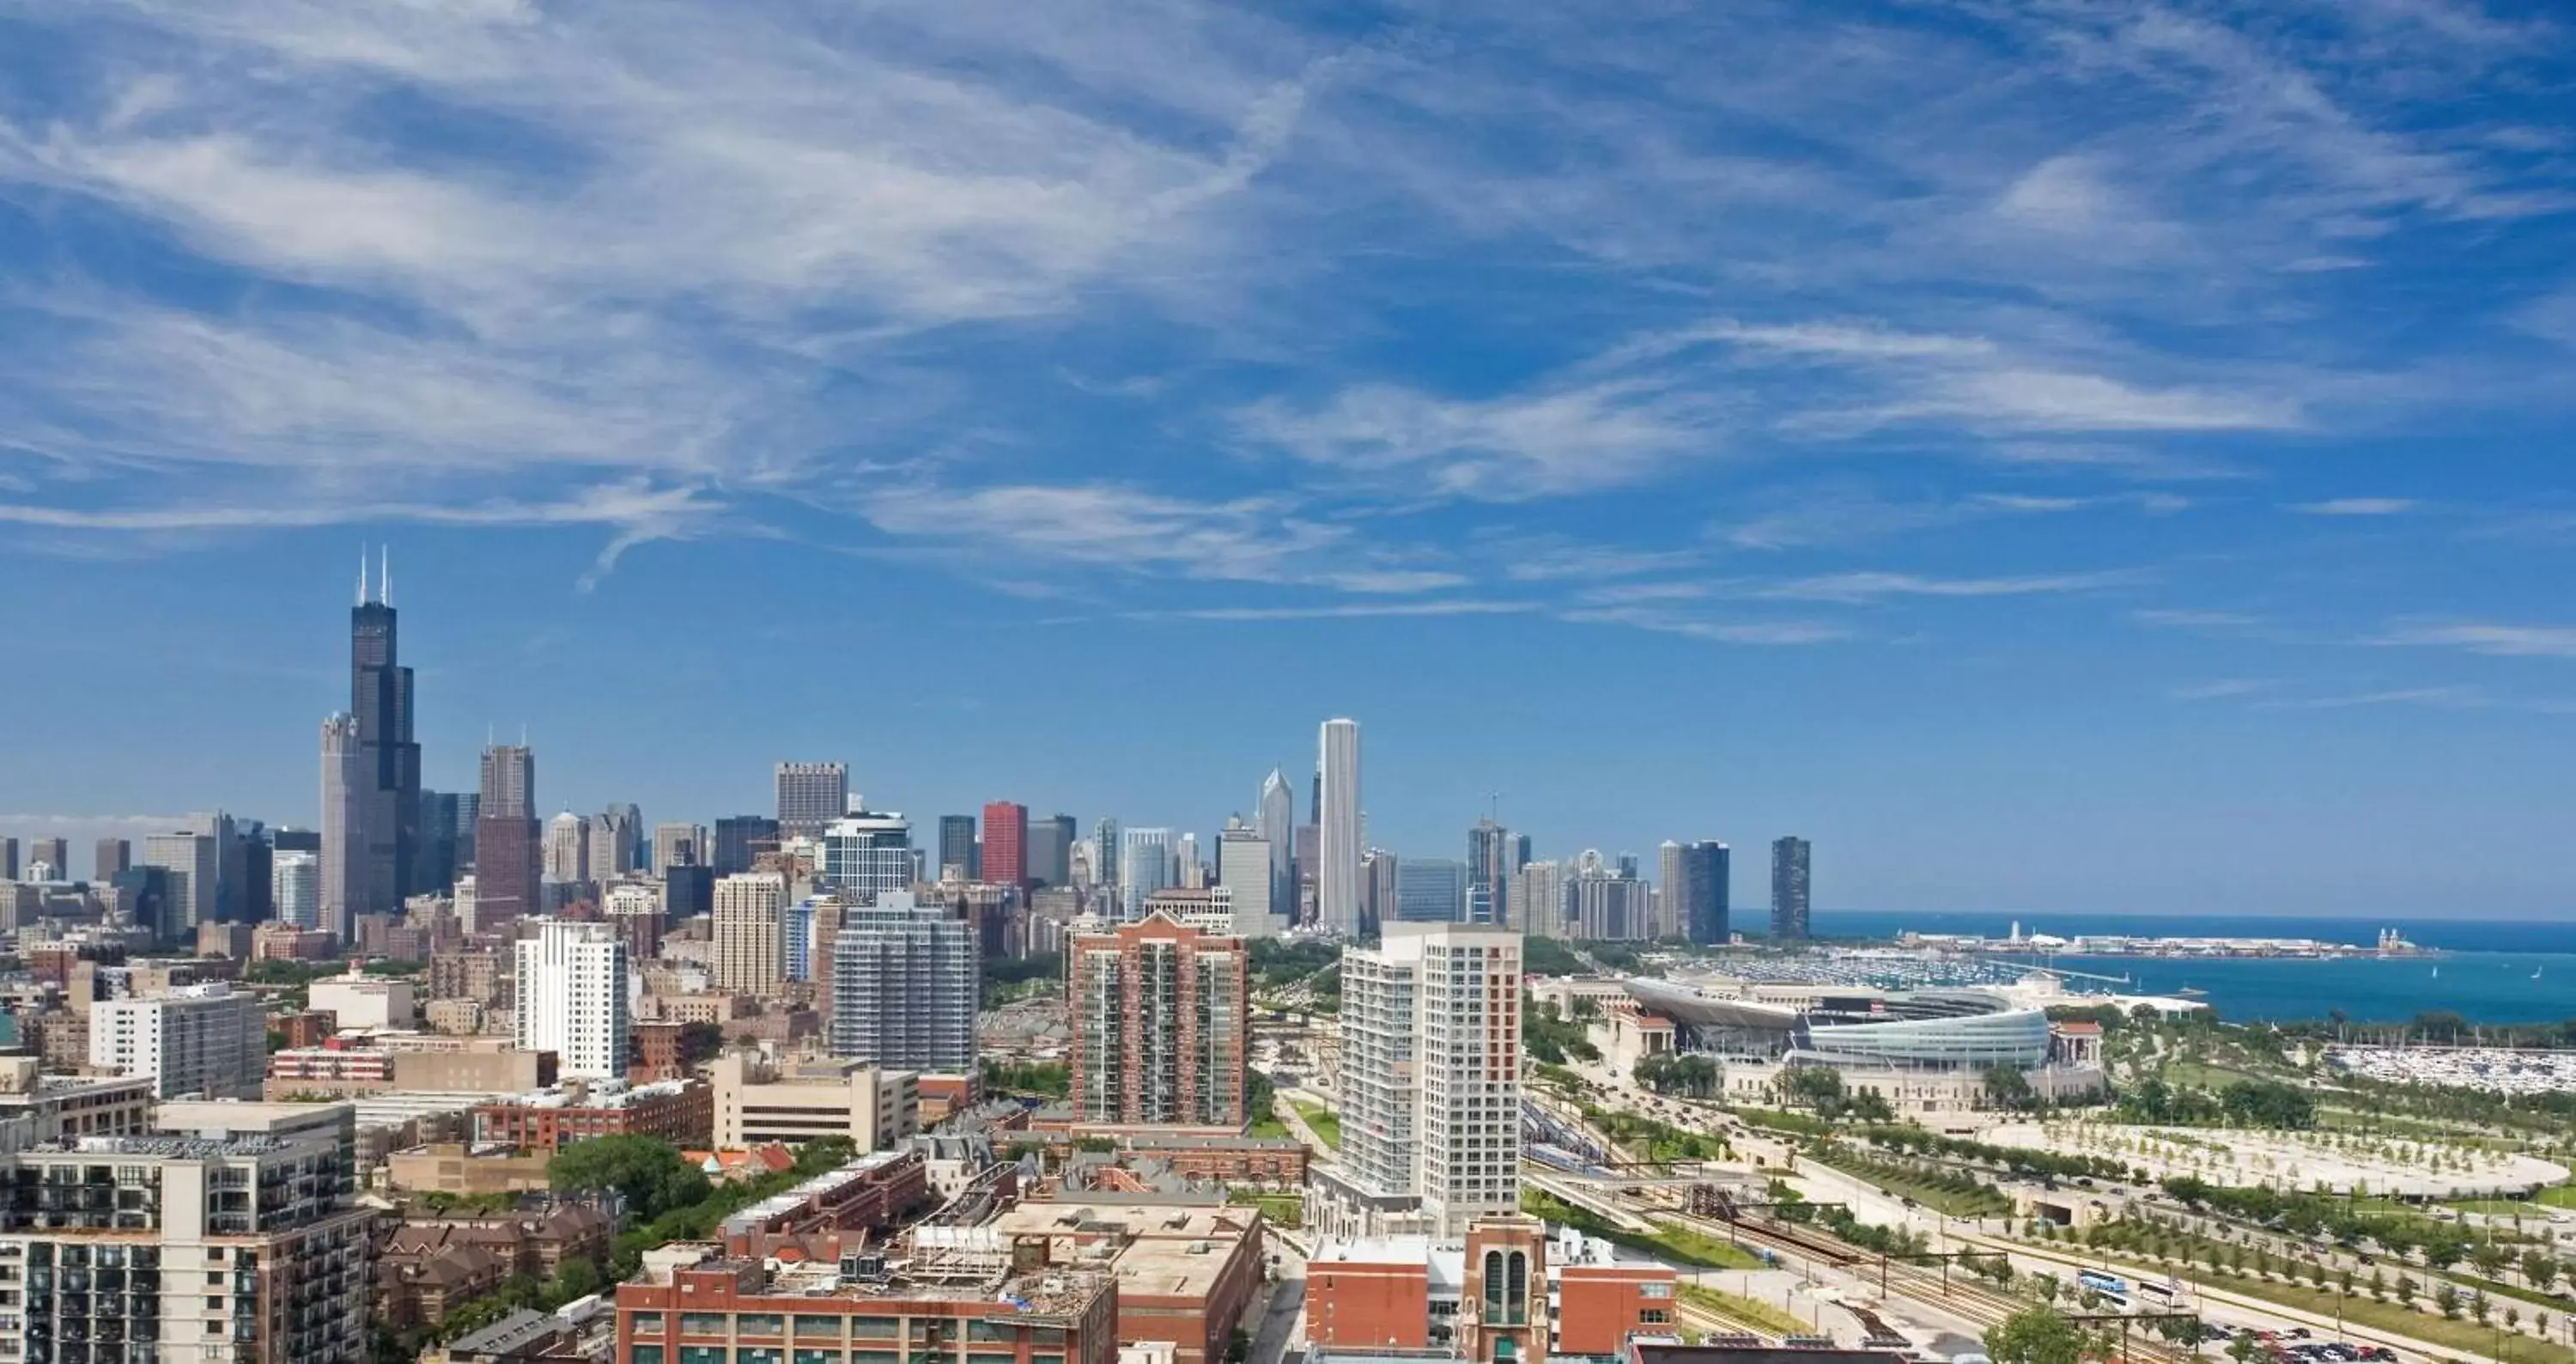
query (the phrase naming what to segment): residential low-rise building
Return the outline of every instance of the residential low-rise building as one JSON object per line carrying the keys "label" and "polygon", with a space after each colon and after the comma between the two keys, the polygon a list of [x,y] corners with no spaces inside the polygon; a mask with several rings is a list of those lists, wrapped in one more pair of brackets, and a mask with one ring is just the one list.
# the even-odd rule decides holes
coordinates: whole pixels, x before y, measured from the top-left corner
{"label": "residential low-rise building", "polygon": [[438,1192],[466,1196],[543,1191],[549,1188],[548,1153],[520,1153],[513,1147],[497,1144],[475,1145],[453,1142],[425,1144],[389,1153],[384,1163],[388,1187],[401,1192]]}
{"label": "residential low-rise building", "polygon": [[712,1090],[704,1081],[694,1079],[646,1084],[568,1082],[562,1086],[480,1104],[474,1108],[474,1140],[551,1153],[579,1140],[608,1135],[641,1135],[657,1137],[683,1147],[707,1146],[712,1124]]}
{"label": "residential low-rise building", "polygon": [[790,1349],[811,1350],[842,1358],[993,1355],[1023,1364],[1115,1364],[1120,1310],[1115,1279],[1095,1269],[1056,1266],[1047,1261],[1039,1243],[1023,1254],[956,1252],[943,1255],[934,1272],[919,1277],[892,1269],[892,1259],[786,1263],[728,1256],[719,1244],[679,1243],[646,1253],[641,1273],[616,1288],[617,1364],[684,1364],[697,1359],[788,1356]]}
{"label": "residential low-rise building", "polygon": [[1120,1197],[1105,1200],[1068,1196],[1021,1202],[1001,1214],[989,1228],[1002,1240],[1020,1246],[1042,1237],[1049,1243],[1049,1261],[1105,1260],[1118,1281],[1118,1333],[1122,1344],[1167,1340],[1176,1346],[1176,1364],[1219,1364],[1262,1278],[1266,1252],[1261,1215],[1251,1208],[1193,1206]]}

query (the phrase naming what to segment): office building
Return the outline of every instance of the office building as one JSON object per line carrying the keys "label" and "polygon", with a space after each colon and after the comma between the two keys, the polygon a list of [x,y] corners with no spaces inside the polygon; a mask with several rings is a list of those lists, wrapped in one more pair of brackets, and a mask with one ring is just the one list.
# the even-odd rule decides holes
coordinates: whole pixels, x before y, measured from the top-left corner
{"label": "office building", "polygon": [[775,817],[781,839],[820,838],[831,823],[849,813],[848,772],[845,764],[837,762],[780,762],[775,769]]}
{"label": "office building", "polygon": [[111,882],[114,877],[130,869],[132,853],[130,841],[120,838],[102,838],[95,841],[91,879],[95,882]]}
{"label": "office building", "polygon": [[166,908],[166,921],[153,925],[159,937],[193,939],[198,924],[218,921],[219,856],[214,836],[193,831],[147,835],[143,841],[142,857],[143,865],[162,868],[168,876],[169,903]]}
{"label": "office building", "polygon": [[1076,821],[1072,816],[1060,814],[1032,823],[1029,827],[1027,875],[1031,886],[1068,886],[1072,884],[1071,851],[1079,840]]}
{"label": "office building", "polygon": [[225,983],[173,987],[160,995],[99,1001],[90,1006],[89,1064],[124,1076],[152,1078],[157,1097],[257,1098],[265,1075],[265,1011],[257,997],[233,994]]}
{"label": "office building", "polygon": [[1144,903],[1154,892],[1177,885],[1172,832],[1168,827],[1123,828],[1119,834],[1117,882],[1123,919],[1130,922],[1142,917]]}
{"label": "office building", "polygon": [[543,919],[534,924],[535,933],[515,943],[517,994],[514,1016],[514,1046],[522,1051],[554,1051],[562,1078],[623,1081],[632,1058],[632,1019],[629,1005],[632,961],[626,944],[609,924]]}
{"label": "office building", "polygon": [[1293,789],[1281,770],[1274,768],[1261,783],[1256,809],[1258,833],[1268,846],[1272,862],[1270,898],[1274,904],[1293,912],[1295,889],[1294,853],[1295,807]]}
{"label": "office building", "polygon": [[565,810],[547,822],[542,851],[542,879],[549,884],[579,885],[590,881],[590,824],[581,816]]}
{"label": "office building", "polygon": [[[29,840],[26,859],[21,870],[21,879],[32,880],[65,881],[73,880],[68,862],[68,841],[59,837],[39,837]],[[45,874],[39,875],[40,868]]]}
{"label": "office building", "polygon": [[374,1209],[355,1208],[357,1135],[349,1104],[177,1103],[155,1111],[156,1131],[49,1141],[0,1156],[0,1179],[20,1191],[0,1222],[0,1244],[13,1271],[9,1309],[0,1315],[0,1358],[69,1364],[363,1364],[372,1357],[368,1306],[374,1291]]}
{"label": "office building", "polygon": [[1320,789],[1316,805],[1319,838],[1317,878],[1317,923],[1323,930],[1356,940],[1365,929],[1360,913],[1360,863],[1363,850],[1361,820],[1360,726],[1352,719],[1332,719],[1320,727],[1318,771]]}
{"label": "office building", "polygon": [[360,563],[358,601],[351,616],[351,715],[355,718],[359,750],[359,825],[364,835],[366,870],[357,880],[361,899],[352,907],[355,914],[399,914],[404,898],[413,893],[421,827],[420,748],[414,737],[414,670],[399,664],[397,614],[390,602],[389,557],[370,600],[363,556]]}
{"label": "office building", "polygon": [[920,1131],[918,1076],[847,1059],[786,1065],[754,1054],[730,1050],[716,1059],[711,1068],[714,1102],[713,1145],[723,1151],[776,1142],[796,1144],[822,1137],[847,1137],[860,1155],[892,1149]]}
{"label": "office building", "polygon": [[864,904],[846,905],[833,947],[832,1050],[836,1055],[867,1060],[892,1069],[940,1072],[971,1072],[975,1067],[977,1013],[980,1001],[980,960],[974,927],[951,918],[939,907],[918,905],[910,891],[891,890]]}
{"label": "office building", "polygon": [[841,898],[853,904],[873,904],[883,895],[906,890],[918,880],[907,820],[900,813],[856,810],[833,820],[822,833],[823,859],[820,871],[823,884]]}
{"label": "office building", "polygon": [[712,867],[683,865],[671,867],[662,874],[662,917],[665,928],[686,924],[691,920],[712,915],[714,877]]}
{"label": "office building", "polygon": [[1218,837],[1218,882],[1231,893],[1236,934],[1246,938],[1271,937],[1280,931],[1272,906],[1272,895],[1276,885],[1276,864],[1271,846],[1258,828],[1246,825],[1240,818],[1232,818]]}
{"label": "office building", "polygon": [[538,911],[541,881],[532,750],[522,745],[498,745],[485,748],[481,757],[475,840],[476,924],[481,931],[507,932],[509,925]]}
{"label": "office building", "polygon": [[1102,935],[1076,937],[1069,947],[1072,1096],[1077,1123],[1095,1126],[1178,1126],[1240,1130],[1248,1120],[1245,1063],[1250,1028],[1247,950],[1243,938],[1211,935],[1155,913]]}
{"label": "office building", "polygon": [[1025,888],[1027,880],[1028,811],[1025,806],[1012,802],[990,802],[983,808],[982,869],[977,879],[1014,888]]}
{"label": "office building", "polygon": [[1512,878],[1507,905],[1507,918],[1514,929],[1531,935],[1558,938],[1566,936],[1564,896],[1564,867],[1555,861],[1526,861]]}
{"label": "office building", "polygon": [[710,866],[711,839],[705,826],[685,822],[663,822],[653,829],[650,870],[657,876],[676,866]]}
{"label": "office building", "polygon": [[321,907],[322,879],[318,856],[303,852],[276,852],[271,859],[272,898],[277,922],[308,929],[324,928]]}
{"label": "office building", "polygon": [[785,957],[785,916],[787,887],[783,876],[763,873],[729,876],[716,880],[713,893],[711,975],[715,989],[764,997],[779,993],[788,979]]}
{"label": "office building", "polygon": [[718,876],[740,874],[751,871],[762,854],[776,851],[780,842],[778,823],[774,818],[754,815],[720,817],[714,826],[713,837],[712,868]]}
{"label": "office building", "polygon": [[1513,877],[1528,860],[1528,839],[1524,836],[1516,836],[1488,817],[1469,830],[1465,900],[1467,922],[1504,924],[1508,916],[1509,887]]}
{"label": "office building", "polygon": [[981,858],[978,843],[976,818],[971,815],[945,815],[938,819],[938,866],[943,879],[952,868],[964,880],[980,879]]}
{"label": "office building", "polygon": [[1662,929],[1699,945],[1722,945],[1729,941],[1731,854],[1726,843],[1706,840],[1685,844],[1668,841],[1660,849],[1663,900]]}
{"label": "office building", "polygon": [[443,893],[452,891],[458,877],[471,868],[475,859],[479,793],[423,792],[423,846],[416,872],[422,893]]}
{"label": "office building", "polygon": [[1467,864],[1451,859],[1413,858],[1400,861],[1395,876],[1394,909],[1396,918],[1406,922],[1444,923],[1463,922],[1468,872]]}
{"label": "office building", "polygon": [[601,905],[603,918],[629,946],[631,961],[647,961],[658,952],[664,928],[663,884],[636,877],[609,883],[603,887]]}
{"label": "office building", "polygon": [[1784,940],[1803,939],[1810,937],[1810,843],[1802,837],[1785,836],[1774,841],[1772,848],[1772,938]]}
{"label": "office building", "polygon": [[1445,1239],[1464,1237],[1470,1222],[1519,1208],[1522,938],[1517,932],[1484,926],[1411,924],[1385,924],[1378,949],[1347,948],[1343,955],[1342,1159],[1337,1170],[1313,1176],[1325,1234],[1349,1237],[1415,1232]]}
{"label": "office building", "polygon": [[1400,877],[1403,863],[1397,854],[1383,849],[1368,849],[1362,856],[1360,915],[1363,926],[1396,918]]}
{"label": "office building", "polygon": [[1653,887],[1636,876],[1628,863],[1612,868],[1594,851],[1588,850],[1578,860],[1575,873],[1565,883],[1564,896],[1567,936],[1596,941],[1647,941],[1656,936],[1657,910]]}
{"label": "office building", "polygon": [[1095,824],[1092,863],[1097,890],[1104,891],[1108,904],[1121,902],[1117,881],[1120,860],[1122,832],[1120,822],[1115,817],[1104,817]]}
{"label": "office building", "polygon": [[348,973],[314,980],[309,987],[309,1008],[331,1014],[340,1030],[411,1029],[417,1022],[418,1004],[414,982],[404,979],[369,976],[354,964]]}
{"label": "office building", "polygon": [[639,870],[637,851],[641,845],[640,810],[631,803],[611,805],[586,821],[585,881],[607,882]]}
{"label": "office building", "polygon": [[19,880],[22,868],[20,841],[14,836],[0,837],[0,882],[14,882]]}

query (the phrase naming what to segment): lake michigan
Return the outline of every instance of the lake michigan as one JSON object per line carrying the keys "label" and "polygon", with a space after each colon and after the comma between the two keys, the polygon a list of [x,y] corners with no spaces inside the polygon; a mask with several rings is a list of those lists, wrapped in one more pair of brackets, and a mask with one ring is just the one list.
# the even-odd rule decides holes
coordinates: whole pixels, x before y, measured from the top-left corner
{"label": "lake michigan", "polygon": [[[2073,979],[2069,987],[2164,995],[2193,989],[2227,1021],[2323,1018],[2336,1009],[2353,1021],[2402,1022],[2424,1012],[2449,1011],[2477,1023],[2554,1023],[2576,1017],[2576,922],[2276,917],[2170,917],[2061,915],[2021,917],[2022,931],[2068,937],[2112,933],[2142,936],[2300,938],[2367,946],[2386,927],[2439,954],[2420,958],[2313,960],[2265,958],[2209,959],[2055,956],[2048,963],[2073,971],[2130,979],[2127,987]],[[2007,936],[2016,916],[1965,913],[1819,912],[1814,915],[1813,931],[1824,936],[1890,938],[1904,931]]]}

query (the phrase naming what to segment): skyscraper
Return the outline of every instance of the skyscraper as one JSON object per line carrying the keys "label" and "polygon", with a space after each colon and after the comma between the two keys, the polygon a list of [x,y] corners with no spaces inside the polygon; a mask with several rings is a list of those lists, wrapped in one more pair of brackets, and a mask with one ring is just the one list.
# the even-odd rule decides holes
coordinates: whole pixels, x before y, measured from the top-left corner
{"label": "skyscraper", "polygon": [[1234,914],[1234,932],[1238,937],[1250,939],[1274,936],[1279,930],[1272,899],[1276,865],[1271,848],[1261,830],[1233,817],[1218,838],[1218,880],[1230,892]]}
{"label": "skyscraper", "polygon": [[1077,937],[1069,946],[1072,1097],[1076,1123],[1121,1126],[1148,1125],[1240,1130],[1248,1120],[1245,1059],[1250,1036],[1248,959],[1242,938],[1212,935],[1157,915],[1101,935]]}
{"label": "skyscraper", "polygon": [[34,868],[40,864],[50,869],[49,880],[72,880],[68,860],[68,842],[60,837],[37,837],[30,840],[23,872],[31,876]]}
{"label": "skyscraper", "polygon": [[112,882],[114,877],[130,869],[132,853],[130,841],[113,837],[97,839],[94,849],[91,880],[99,882]]}
{"label": "skyscraper", "polygon": [[1803,939],[1810,937],[1810,844],[1806,839],[1784,835],[1772,844],[1772,937],[1780,940]]}
{"label": "skyscraper", "polygon": [[0,837],[0,882],[15,882],[20,878],[21,866],[21,850],[19,841],[15,836]]}
{"label": "skyscraper", "polygon": [[1115,817],[1102,817],[1095,826],[1094,837],[1095,846],[1093,862],[1095,878],[1108,903],[1120,903],[1122,898],[1118,885],[1119,867],[1122,855],[1120,822]]}
{"label": "skyscraper", "polygon": [[1319,927],[1347,938],[1357,938],[1363,930],[1359,909],[1361,844],[1360,727],[1354,719],[1338,718],[1323,722],[1319,734],[1319,865],[1317,877],[1317,919]]}
{"label": "skyscraper", "polygon": [[944,815],[939,820],[938,862],[942,875],[950,868],[956,868],[965,880],[980,880],[982,866],[977,844],[977,821],[973,815]]}
{"label": "skyscraper", "polygon": [[329,715],[321,726],[320,887],[320,923],[346,942],[354,941],[356,917],[367,903],[368,844],[364,829],[367,807],[364,787],[367,776],[356,718],[345,712]]}
{"label": "skyscraper", "polygon": [[476,821],[479,810],[479,795],[473,792],[453,793],[424,791],[422,799],[422,848],[415,872],[419,892],[432,893],[452,891],[457,877],[474,863],[476,843]]}
{"label": "skyscraper", "polygon": [[830,823],[849,813],[847,765],[839,762],[780,762],[774,770],[776,814],[781,839],[819,838]]}
{"label": "skyscraper", "polygon": [[900,813],[856,810],[830,823],[822,836],[823,854],[821,881],[846,902],[863,905],[877,903],[884,895],[907,890],[916,880],[908,823]]}
{"label": "skyscraper", "polygon": [[1445,923],[1462,922],[1466,896],[1468,868],[1457,860],[1433,858],[1405,858],[1399,863],[1395,880],[1395,918],[1407,922]]}
{"label": "skyscraper", "polygon": [[887,1068],[966,1073],[974,1071],[980,988],[979,960],[974,926],[948,916],[943,908],[918,906],[909,890],[884,893],[874,904],[844,907],[841,928],[833,942],[831,1046],[835,1055],[865,1059]]}
{"label": "skyscraper", "polygon": [[560,1075],[567,1079],[624,1080],[632,1059],[632,1023],[629,1000],[632,969],[628,946],[610,924],[541,919],[533,936],[523,937],[516,944],[517,1005],[514,1020],[515,1045],[521,1050],[545,1050],[557,1053]]}
{"label": "skyscraper", "polygon": [[192,938],[199,924],[216,921],[220,858],[212,835],[190,831],[149,835],[143,840],[142,865],[162,868],[167,875],[168,897],[163,922],[153,925],[157,934],[165,938]]}
{"label": "skyscraper", "polygon": [[1663,929],[1700,945],[1722,945],[1729,940],[1731,855],[1727,844],[1705,840],[1686,844],[1667,841],[1660,848]]}
{"label": "skyscraper", "polygon": [[361,553],[357,603],[351,617],[352,713],[356,721],[360,758],[359,797],[367,867],[354,884],[361,898],[352,908],[356,914],[393,914],[401,912],[403,898],[415,891],[415,867],[421,831],[420,750],[414,736],[414,671],[398,664],[397,613],[390,603],[389,555],[371,600]]}
{"label": "skyscraper", "polygon": [[1144,901],[1155,892],[1176,884],[1173,860],[1173,832],[1168,827],[1125,828],[1120,834],[1117,864],[1117,879],[1123,920],[1132,921],[1142,918]]}
{"label": "skyscraper", "polygon": [[665,822],[655,826],[652,838],[650,870],[657,876],[678,865],[709,865],[712,840],[704,826],[686,822]]}
{"label": "skyscraper", "polygon": [[1515,929],[1531,936],[1562,937],[1566,934],[1565,920],[1564,869],[1557,861],[1526,861],[1513,877],[1508,898],[1507,917]]}
{"label": "skyscraper", "polygon": [[1283,910],[1293,919],[1296,893],[1294,859],[1295,804],[1293,791],[1281,770],[1273,768],[1261,785],[1257,808],[1257,830],[1267,846],[1271,861],[1269,897],[1273,905]]}
{"label": "skyscraper", "polygon": [[778,822],[772,817],[752,815],[720,817],[714,826],[712,868],[719,875],[740,874],[751,870],[760,854],[775,850],[780,840]]}
{"label": "skyscraper", "polygon": [[318,857],[313,853],[280,851],[272,857],[272,898],[277,922],[308,929],[321,928],[324,924],[321,908],[321,871]]}
{"label": "skyscraper", "polygon": [[1012,802],[988,802],[983,809],[982,864],[978,880],[1015,887],[1024,887],[1027,881],[1028,813],[1026,806]]}
{"label": "skyscraper", "polygon": [[1527,859],[1527,840],[1515,836],[1488,817],[1469,830],[1465,896],[1466,922],[1502,924],[1508,917],[1508,896],[1511,877]]}
{"label": "skyscraper", "polygon": [[1077,824],[1073,816],[1059,814],[1030,823],[1027,874],[1032,884],[1051,886],[1068,886],[1072,883],[1071,852],[1078,839]]}
{"label": "skyscraper", "polygon": [[535,817],[533,752],[525,746],[495,745],[483,750],[477,806],[475,872],[478,928],[507,934],[511,925],[540,908],[539,828]]}
{"label": "skyscraper", "polygon": [[542,857],[542,878],[547,883],[576,885],[590,880],[590,824],[581,816],[565,810],[548,821],[545,830]]}
{"label": "skyscraper", "polygon": [[1479,926],[1410,924],[1384,924],[1382,946],[1343,952],[1342,1160],[1338,1169],[1309,1176],[1329,1210],[1325,1235],[1370,1236],[1417,1230],[1436,1239],[1455,1240],[1478,1218],[1519,1209],[1520,1034],[1522,938],[1509,930]]}
{"label": "skyscraper", "polygon": [[783,877],[773,874],[729,875],[715,882],[712,921],[712,977],[715,988],[760,996],[776,994],[787,980],[784,933],[787,888]]}
{"label": "skyscraper", "polygon": [[594,881],[606,882],[639,870],[634,852],[641,840],[637,825],[640,820],[640,810],[632,804],[613,804],[587,821],[587,878]]}

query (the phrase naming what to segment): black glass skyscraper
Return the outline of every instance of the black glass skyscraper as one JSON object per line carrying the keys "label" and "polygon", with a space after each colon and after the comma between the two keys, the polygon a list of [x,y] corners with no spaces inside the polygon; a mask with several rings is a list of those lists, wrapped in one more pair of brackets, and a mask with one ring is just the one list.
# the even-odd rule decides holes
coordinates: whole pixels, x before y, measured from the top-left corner
{"label": "black glass skyscraper", "polygon": [[1694,945],[1724,945],[1730,940],[1731,852],[1726,843],[1705,840],[1683,845],[1679,854],[1680,885],[1666,887],[1676,900],[1674,923]]}
{"label": "black glass skyscraper", "polygon": [[421,834],[420,752],[414,733],[413,671],[399,664],[396,613],[389,602],[389,566],[370,597],[362,556],[357,605],[353,608],[351,630],[352,695],[350,713],[356,718],[362,778],[357,800],[363,833],[364,875],[353,879],[363,901],[352,907],[356,914],[400,913],[403,898],[421,888],[417,871]]}
{"label": "black glass skyscraper", "polygon": [[1802,838],[1787,836],[1775,840],[1772,847],[1772,937],[1784,940],[1804,939],[1810,936],[1810,843]]}

